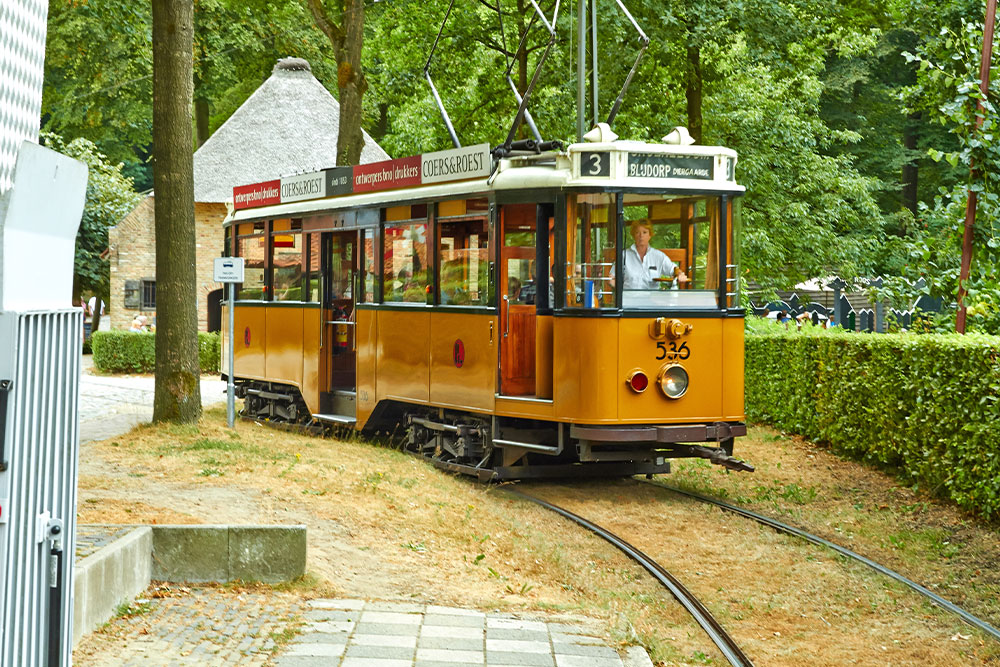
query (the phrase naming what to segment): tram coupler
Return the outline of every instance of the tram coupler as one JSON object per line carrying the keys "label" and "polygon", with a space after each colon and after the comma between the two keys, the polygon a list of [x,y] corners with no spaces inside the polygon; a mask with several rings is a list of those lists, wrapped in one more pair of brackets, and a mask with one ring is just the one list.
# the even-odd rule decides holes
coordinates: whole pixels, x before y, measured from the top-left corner
{"label": "tram coupler", "polygon": [[754,472],[755,468],[753,465],[729,455],[723,448],[715,448],[693,445],[684,447],[692,456],[707,459],[713,464],[720,465],[730,470],[746,472]]}

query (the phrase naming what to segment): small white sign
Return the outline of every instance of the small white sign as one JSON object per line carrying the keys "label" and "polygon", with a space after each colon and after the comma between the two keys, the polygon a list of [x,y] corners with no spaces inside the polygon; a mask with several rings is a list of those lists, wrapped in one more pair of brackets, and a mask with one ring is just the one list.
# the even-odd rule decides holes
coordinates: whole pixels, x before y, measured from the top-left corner
{"label": "small white sign", "polygon": [[214,259],[214,281],[224,283],[240,283],[244,282],[244,258],[240,257],[220,257]]}

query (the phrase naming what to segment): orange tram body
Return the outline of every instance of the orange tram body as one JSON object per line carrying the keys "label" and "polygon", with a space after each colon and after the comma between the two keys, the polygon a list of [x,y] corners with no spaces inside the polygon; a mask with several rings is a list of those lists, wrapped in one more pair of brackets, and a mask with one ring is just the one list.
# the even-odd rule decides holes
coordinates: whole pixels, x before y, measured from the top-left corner
{"label": "orange tram body", "polygon": [[[244,258],[244,282],[235,286],[234,380],[245,418],[303,423],[324,422],[349,425],[362,432],[405,431],[405,446],[446,468],[493,479],[551,476],[626,475],[668,472],[670,458],[701,457],[734,469],[753,469],[732,456],[734,438],[744,434],[744,315],[738,304],[741,187],[734,182],[735,151],[719,147],[605,141],[573,144],[564,150],[493,157],[486,144],[354,167],[339,167],[235,188],[233,209],[226,220],[226,254]],[[640,260],[632,238],[644,229],[652,234],[652,249]],[[231,342],[223,337],[223,360]]]}

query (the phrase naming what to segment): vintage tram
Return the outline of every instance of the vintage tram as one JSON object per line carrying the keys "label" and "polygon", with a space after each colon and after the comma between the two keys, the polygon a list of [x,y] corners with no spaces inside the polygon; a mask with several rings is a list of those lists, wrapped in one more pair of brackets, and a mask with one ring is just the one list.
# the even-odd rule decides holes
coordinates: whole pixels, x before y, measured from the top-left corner
{"label": "vintage tram", "polygon": [[[244,282],[236,286],[234,341],[223,340],[223,359],[234,344],[234,380],[246,419],[349,425],[361,432],[397,431],[408,447],[447,468],[493,479],[667,473],[671,458],[697,456],[734,469],[753,469],[732,456],[734,438],[744,434],[744,315],[738,300],[741,188],[734,179],[736,153],[728,148],[619,140],[603,125],[565,149],[512,151],[498,159],[485,144],[383,162],[295,175],[234,188],[233,207],[225,222],[227,254],[245,258]],[[628,279],[627,253],[639,228],[652,232],[652,243],[677,270],[637,289]]]}

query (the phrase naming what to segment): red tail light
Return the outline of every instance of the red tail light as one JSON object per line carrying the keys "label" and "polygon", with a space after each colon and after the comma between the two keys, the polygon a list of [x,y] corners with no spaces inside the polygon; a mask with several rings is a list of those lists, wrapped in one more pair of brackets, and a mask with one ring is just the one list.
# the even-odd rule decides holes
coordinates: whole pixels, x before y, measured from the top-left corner
{"label": "red tail light", "polygon": [[642,371],[636,370],[629,374],[626,381],[632,390],[638,393],[645,391],[649,384],[648,377]]}

